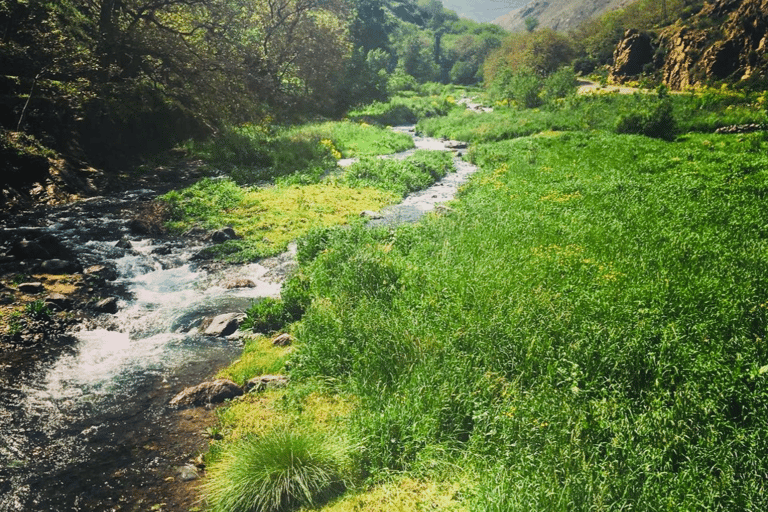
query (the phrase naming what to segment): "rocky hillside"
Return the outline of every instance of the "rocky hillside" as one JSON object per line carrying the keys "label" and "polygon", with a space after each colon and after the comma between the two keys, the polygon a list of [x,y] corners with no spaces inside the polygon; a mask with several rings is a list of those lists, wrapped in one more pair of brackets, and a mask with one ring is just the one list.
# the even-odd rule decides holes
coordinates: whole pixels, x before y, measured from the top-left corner
{"label": "rocky hillside", "polygon": [[624,7],[634,0],[535,0],[498,18],[491,22],[513,32],[518,32],[526,30],[525,20],[530,17],[538,20],[540,27],[545,27],[560,31],[566,31],[576,27],[586,20],[599,16],[607,12]]}
{"label": "rocky hillside", "polygon": [[708,4],[695,16],[684,22],[680,21],[660,31],[658,35],[629,30],[616,49],[611,77],[618,82],[633,78],[641,73],[655,72],[661,81],[673,89],[680,89],[716,80],[765,82],[768,71],[768,0],[717,0]]}

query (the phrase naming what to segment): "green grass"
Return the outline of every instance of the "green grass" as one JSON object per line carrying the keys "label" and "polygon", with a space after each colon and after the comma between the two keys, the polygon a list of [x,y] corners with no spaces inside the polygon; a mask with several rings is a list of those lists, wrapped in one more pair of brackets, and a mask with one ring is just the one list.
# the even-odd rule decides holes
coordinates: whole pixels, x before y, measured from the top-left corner
{"label": "green grass", "polygon": [[291,351],[290,347],[273,347],[269,338],[260,336],[246,341],[240,358],[217,373],[216,378],[227,378],[243,386],[249,380],[254,377],[266,374],[276,374],[284,372],[286,359]]}
{"label": "green grass", "polygon": [[194,154],[204,159],[210,167],[226,171],[239,185],[249,185],[267,182],[298,183],[302,184],[315,183],[335,167],[335,161],[343,157],[366,156],[395,153],[413,148],[413,140],[407,135],[364,123],[345,121],[316,123],[290,127],[247,124],[225,129],[216,137],[204,143],[192,144],[191,149]]}
{"label": "green grass", "polygon": [[168,227],[177,232],[182,232],[198,224],[210,230],[230,225],[242,239],[210,247],[207,252],[209,256],[238,261],[247,261],[280,253],[286,249],[288,243],[308,232],[314,227],[347,223],[365,210],[376,210],[393,201],[396,197],[390,193],[370,188],[352,188],[336,184],[283,185],[260,188],[242,188],[230,179],[205,179],[183,190],[170,192],[161,198],[171,206],[172,217]]}
{"label": "green grass", "polygon": [[421,119],[442,116],[454,110],[464,110],[456,105],[456,98],[447,93],[422,96],[397,96],[386,102],[376,102],[348,113],[349,119],[358,120],[384,125],[392,126],[413,124]]}
{"label": "green grass", "polygon": [[313,506],[321,503],[344,489],[344,450],[321,436],[282,429],[277,429],[258,437],[247,437],[231,445],[221,456],[220,460],[209,469],[206,484],[207,498],[210,510],[221,512],[274,512],[294,509],[302,505]]}
{"label": "green grass", "polygon": [[420,473],[438,461],[460,463],[475,475],[476,488],[465,496],[470,510],[761,510],[768,506],[764,478],[768,465],[763,455],[768,447],[768,350],[766,346],[768,265],[768,214],[764,202],[768,190],[766,144],[759,138],[690,134],[673,143],[639,136],[594,132],[529,137],[474,146],[470,157],[484,169],[463,192],[452,213],[394,230],[340,230],[314,240],[321,245],[304,269],[311,282],[312,304],[295,330],[301,348],[291,361],[293,378],[331,376],[360,398],[351,425],[365,448],[360,463],[371,475],[393,470]]}
{"label": "green grass", "polygon": [[651,117],[666,102],[671,103],[671,117],[676,125],[677,133],[700,132],[714,132],[717,128],[736,124],[767,123],[768,117],[762,96],[740,94],[718,91],[709,91],[704,94],[671,94],[661,99],[655,94],[640,94],[630,95],[610,94],[582,95],[554,100],[537,109],[519,109],[496,105],[494,112],[484,114],[456,109],[446,116],[423,119],[418,123],[418,129],[430,135],[478,143],[498,141],[535,134],[544,131],[580,131],[587,130],[616,131],[620,127],[621,121],[634,116],[641,119]]}
{"label": "green grass", "polygon": [[392,192],[402,197],[409,193],[427,188],[440,179],[453,169],[452,155],[448,152],[440,151],[418,150],[411,156],[404,160],[372,158],[365,158],[351,165],[343,175],[338,182],[354,188],[363,187],[377,188]]}
{"label": "green grass", "polygon": [[[168,226],[173,232],[183,232],[197,225],[211,230],[230,225],[241,238],[205,249],[206,256],[234,261],[247,261],[283,252],[290,242],[308,234],[311,230],[347,223],[359,218],[361,211],[377,210],[410,192],[428,187],[453,168],[450,153],[434,151],[419,151],[404,160],[365,158],[344,171],[328,176],[319,183],[299,183],[281,182],[274,186],[257,188],[243,187],[231,178],[215,179],[207,178],[185,189],[164,194],[161,199],[169,205],[171,216]],[[256,308],[263,308],[265,317],[271,315],[276,317],[258,329],[274,330],[282,323],[291,320],[291,315],[280,321],[281,311],[268,301]]]}

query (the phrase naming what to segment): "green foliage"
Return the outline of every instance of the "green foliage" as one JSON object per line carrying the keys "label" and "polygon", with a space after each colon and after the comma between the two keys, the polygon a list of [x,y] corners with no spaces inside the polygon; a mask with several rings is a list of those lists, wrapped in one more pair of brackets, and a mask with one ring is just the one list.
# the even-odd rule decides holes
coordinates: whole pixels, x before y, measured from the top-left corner
{"label": "green foliage", "polygon": [[[416,127],[421,131],[434,136],[474,142],[494,141],[534,134],[548,130],[561,131],[596,130],[615,131],[620,119],[640,114],[638,122],[642,128],[645,116],[651,121],[664,119],[670,114],[666,105],[671,104],[674,133],[697,132],[710,133],[723,126],[768,122],[768,116],[765,110],[754,106],[760,97],[723,91],[705,93],[706,100],[695,94],[671,94],[663,99],[651,94],[631,95],[607,94],[569,96],[562,100],[551,101],[542,108],[523,110],[496,107],[493,112],[481,115],[476,113],[459,110],[451,111],[447,116],[421,120]],[[670,125],[658,122],[655,133],[664,135]]]}
{"label": "green foliage", "polygon": [[34,319],[44,319],[49,317],[52,315],[52,311],[45,302],[44,300],[36,300],[26,304],[24,310],[27,317]]}
{"label": "green foliage", "polygon": [[246,310],[246,317],[241,326],[241,330],[270,333],[277,331],[292,322],[299,320],[309,306],[311,301],[309,290],[309,281],[305,275],[299,273],[288,278],[282,286],[281,296],[279,299],[267,297],[253,303],[251,307]]}
{"label": "green foliage", "polygon": [[260,437],[248,437],[232,445],[209,470],[205,488],[208,503],[213,512],[275,512],[294,509],[300,506],[317,506],[344,489],[344,449],[319,436],[278,428]]}
{"label": "green foliage", "polygon": [[207,228],[217,228],[223,225],[221,215],[226,211],[238,206],[244,197],[244,191],[231,180],[205,178],[197,183],[181,191],[172,191],[163,196],[163,200],[170,206],[171,226],[186,227],[197,222],[203,222]]}
{"label": "green foliage", "polygon": [[420,119],[445,115],[452,110],[457,108],[452,98],[445,93],[434,95],[408,97],[402,96],[396,96],[388,102],[374,102],[362,108],[351,111],[348,115],[350,119],[365,120],[383,125],[394,126],[416,123]]}
{"label": "green foliage", "polygon": [[578,86],[576,75],[572,68],[568,67],[564,67],[549,76],[544,80],[543,91],[543,95],[546,101],[550,101],[555,99],[564,98],[576,94]]}
{"label": "green foliage", "polygon": [[242,323],[240,328],[243,330],[248,330],[256,332],[263,332],[270,333],[278,330],[291,321],[291,317],[286,308],[284,302],[280,299],[267,297],[253,303],[251,307],[246,310],[246,318]]}
{"label": "green foliage", "polygon": [[365,448],[360,463],[375,476],[387,470],[420,471],[439,461],[461,460],[478,482],[465,503],[472,510],[592,510],[598,508],[649,510],[763,509],[768,504],[762,491],[767,462],[759,456],[766,448],[768,350],[763,342],[768,323],[764,293],[768,280],[765,229],[768,219],[764,206],[768,161],[764,152],[744,151],[757,143],[735,136],[688,134],[672,142],[641,136],[616,134],[606,131],[538,135],[476,145],[472,157],[483,168],[452,206],[454,212],[394,230],[354,228],[316,235],[305,268],[314,300],[295,330],[302,347],[291,363],[294,378],[332,376],[361,398],[352,423]]}
{"label": "green foliage", "polygon": [[442,151],[436,151],[418,150],[411,156],[404,160],[395,159],[365,158],[351,165],[341,178],[340,182],[352,187],[371,187],[393,192],[403,197],[408,193],[426,188],[446,175],[453,167],[452,158],[449,153]]}
{"label": "green foliage", "polygon": [[621,116],[618,120],[616,127],[616,133],[633,134],[639,134],[647,136],[669,140],[673,139],[676,133],[676,124],[674,119],[672,102],[669,99],[652,102],[641,102],[637,111]]}

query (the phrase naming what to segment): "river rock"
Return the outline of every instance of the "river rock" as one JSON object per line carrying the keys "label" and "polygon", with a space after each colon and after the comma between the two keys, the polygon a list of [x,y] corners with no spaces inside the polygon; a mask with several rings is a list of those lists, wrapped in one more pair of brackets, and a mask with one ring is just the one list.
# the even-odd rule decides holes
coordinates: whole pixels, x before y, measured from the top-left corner
{"label": "river rock", "polygon": [[134,234],[139,235],[148,235],[153,234],[153,228],[152,224],[149,220],[140,218],[134,218],[129,221],[128,226],[129,230]]}
{"label": "river rock", "polygon": [[201,406],[218,403],[243,395],[243,390],[235,383],[228,379],[217,379],[216,381],[204,382],[196,386],[187,388],[178,394],[170,401],[169,406],[177,408],[196,406]]}
{"label": "river rock", "polygon": [[289,346],[292,344],[293,338],[290,334],[286,333],[282,333],[272,339],[272,345],[282,347]]}
{"label": "river rock", "polygon": [[74,307],[74,301],[64,295],[58,293],[54,293],[49,295],[45,299],[45,304],[49,307],[54,310],[63,311],[71,311]]}
{"label": "river rock", "polygon": [[112,314],[118,313],[118,299],[114,297],[110,297],[100,300],[94,304],[94,309],[98,312]]}
{"label": "river rock", "polygon": [[215,316],[210,324],[204,329],[204,334],[208,336],[225,337],[235,333],[246,316],[245,314],[239,313],[229,313]]}
{"label": "river rock", "polygon": [[41,259],[46,259],[51,257],[51,254],[47,251],[38,243],[34,241],[22,240],[15,243],[8,254],[14,256],[20,260]]}
{"label": "river rock", "polygon": [[248,288],[253,288],[257,286],[252,280],[244,278],[240,279],[235,279],[228,282],[224,284],[225,289]]}
{"label": "river rock", "polygon": [[272,388],[278,388],[287,387],[289,380],[288,376],[283,375],[263,375],[252,378],[245,384],[245,392],[260,392]]}
{"label": "river rock", "polygon": [[77,272],[81,269],[79,267],[75,262],[59,259],[50,259],[42,262],[41,267],[42,271],[49,274],[65,274]]}
{"label": "river rock", "polygon": [[132,249],[132,245],[131,241],[124,237],[119,241],[118,241],[115,247],[119,248],[120,249],[128,250]]}
{"label": "river rock", "polygon": [[112,281],[116,280],[118,276],[116,268],[114,266],[100,265],[94,265],[85,269],[84,272],[85,275],[91,277],[96,277],[106,281]]}
{"label": "river rock", "polygon": [[188,464],[178,468],[178,476],[181,481],[191,481],[196,480],[200,477],[196,467],[190,464]]}
{"label": "river rock", "polygon": [[228,227],[217,230],[211,232],[206,235],[206,240],[211,242],[215,244],[220,244],[230,240],[234,240],[240,238],[231,227]]}
{"label": "river rock", "polygon": [[374,220],[383,218],[383,215],[379,212],[377,212],[369,210],[365,210],[360,213],[360,217],[362,218],[366,218]]}
{"label": "river rock", "polygon": [[17,286],[18,290],[26,294],[36,294],[44,291],[44,285],[40,282],[25,282],[27,283],[22,283]]}

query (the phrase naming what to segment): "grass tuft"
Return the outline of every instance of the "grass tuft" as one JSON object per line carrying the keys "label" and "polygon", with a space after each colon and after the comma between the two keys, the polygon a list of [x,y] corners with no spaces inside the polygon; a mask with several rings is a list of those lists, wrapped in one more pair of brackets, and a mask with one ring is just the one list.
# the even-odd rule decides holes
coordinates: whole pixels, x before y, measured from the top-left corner
{"label": "grass tuft", "polygon": [[292,509],[302,506],[317,506],[344,489],[344,450],[329,441],[318,436],[278,428],[259,437],[247,437],[233,444],[209,470],[205,487],[208,503],[213,512],[275,512]]}

